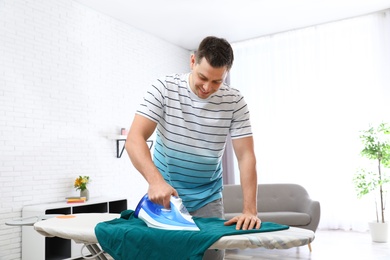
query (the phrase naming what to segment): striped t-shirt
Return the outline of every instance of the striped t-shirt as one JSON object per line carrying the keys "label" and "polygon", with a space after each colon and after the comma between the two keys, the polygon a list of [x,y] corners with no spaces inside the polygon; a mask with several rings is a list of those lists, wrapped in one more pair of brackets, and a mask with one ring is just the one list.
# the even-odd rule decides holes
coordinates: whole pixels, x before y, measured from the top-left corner
{"label": "striped t-shirt", "polygon": [[227,135],[230,134],[232,139],[252,136],[248,107],[239,91],[224,84],[220,86],[219,90],[206,99],[201,99],[193,93],[188,83],[189,74],[178,74],[167,76],[156,81],[147,92],[142,103],[136,113],[157,122],[155,146],[153,156],[154,163],[168,183],[177,190],[185,206],[190,212],[199,209],[208,203],[222,197],[222,156],[224,151]]}

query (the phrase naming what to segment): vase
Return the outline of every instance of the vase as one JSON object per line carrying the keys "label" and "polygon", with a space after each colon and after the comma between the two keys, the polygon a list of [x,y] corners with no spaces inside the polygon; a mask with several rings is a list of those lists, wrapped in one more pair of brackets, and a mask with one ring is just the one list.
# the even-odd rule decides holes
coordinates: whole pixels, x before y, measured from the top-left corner
{"label": "vase", "polygon": [[385,243],[388,241],[389,233],[388,235],[389,226],[389,222],[382,223],[380,222],[372,221],[374,222],[369,222],[369,226],[372,239],[373,242]]}
{"label": "vase", "polygon": [[87,202],[89,199],[89,190],[87,189],[83,189],[85,190],[80,190],[80,197],[86,197]]}

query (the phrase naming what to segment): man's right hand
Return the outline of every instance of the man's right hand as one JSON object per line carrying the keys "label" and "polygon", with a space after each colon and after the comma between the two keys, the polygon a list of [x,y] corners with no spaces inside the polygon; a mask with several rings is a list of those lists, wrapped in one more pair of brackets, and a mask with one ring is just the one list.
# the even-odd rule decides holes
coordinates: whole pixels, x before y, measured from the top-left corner
{"label": "man's right hand", "polygon": [[170,202],[171,196],[178,196],[178,194],[176,190],[170,185],[164,181],[155,184],[151,184],[149,185],[148,194],[149,199],[153,202],[162,205],[165,209],[170,209]]}

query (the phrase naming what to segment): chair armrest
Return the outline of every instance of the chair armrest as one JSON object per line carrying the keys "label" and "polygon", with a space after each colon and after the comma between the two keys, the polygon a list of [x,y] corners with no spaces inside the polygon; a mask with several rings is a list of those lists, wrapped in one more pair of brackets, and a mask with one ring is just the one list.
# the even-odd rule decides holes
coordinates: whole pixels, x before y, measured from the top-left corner
{"label": "chair armrest", "polygon": [[305,204],[304,202],[304,207],[302,208],[302,212],[306,213],[311,217],[311,221],[307,228],[315,232],[319,224],[321,212],[320,204],[319,201],[317,201],[309,199]]}

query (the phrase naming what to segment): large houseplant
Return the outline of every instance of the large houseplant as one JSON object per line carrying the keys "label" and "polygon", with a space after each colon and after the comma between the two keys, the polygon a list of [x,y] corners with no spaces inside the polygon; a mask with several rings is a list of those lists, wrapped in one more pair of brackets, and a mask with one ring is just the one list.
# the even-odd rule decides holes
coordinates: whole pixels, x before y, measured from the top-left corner
{"label": "large houseplant", "polygon": [[[379,199],[379,206],[378,204],[378,200],[375,200],[376,212],[376,222],[370,224],[371,235],[374,241],[379,242],[387,242],[388,234],[387,235],[388,228],[388,224],[385,220],[385,207],[386,187],[389,182],[390,184],[390,177],[387,172],[390,167],[390,126],[385,123],[381,123],[376,127],[370,126],[370,128],[361,132],[360,138],[363,144],[363,148],[361,152],[361,155],[373,162],[374,167],[361,168],[354,176],[353,180],[354,182],[356,191],[359,198],[367,194],[374,192]],[[376,226],[381,232],[386,231],[386,233],[378,236],[373,233]]]}

